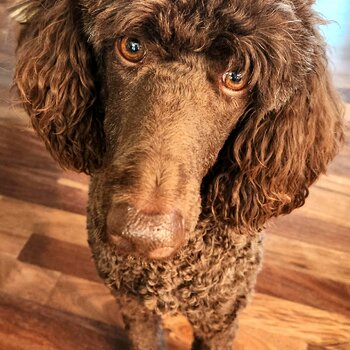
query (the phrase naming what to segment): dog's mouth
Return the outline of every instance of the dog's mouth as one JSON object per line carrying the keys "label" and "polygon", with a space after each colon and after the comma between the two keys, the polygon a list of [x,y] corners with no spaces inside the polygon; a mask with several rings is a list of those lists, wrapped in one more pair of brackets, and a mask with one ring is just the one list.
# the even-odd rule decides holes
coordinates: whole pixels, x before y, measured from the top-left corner
{"label": "dog's mouth", "polygon": [[174,256],[180,247],[168,246],[160,246],[153,249],[144,249],[146,248],[145,244],[141,249],[137,246],[131,241],[119,236],[111,235],[110,238],[112,243],[115,247],[118,254],[137,256],[140,256],[152,260],[163,260],[168,259]]}
{"label": "dog's mouth", "polygon": [[167,213],[146,214],[126,203],[119,203],[112,206],[107,217],[107,233],[117,252],[121,254],[129,255],[142,256],[154,260],[166,259],[173,256],[185,242],[185,226],[183,217],[177,209]]}

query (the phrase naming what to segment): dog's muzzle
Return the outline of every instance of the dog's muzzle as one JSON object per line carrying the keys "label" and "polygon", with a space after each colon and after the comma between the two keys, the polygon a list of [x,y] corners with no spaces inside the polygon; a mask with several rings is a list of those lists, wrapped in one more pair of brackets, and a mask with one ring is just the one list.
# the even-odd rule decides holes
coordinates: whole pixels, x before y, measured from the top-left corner
{"label": "dog's muzzle", "polygon": [[173,255],[183,244],[185,239],[184,228],[184,220],[181,214],[176,210],[166,213],[147,214],[126,203],[119,203],[112,205],[107,217],[107,231],[109,236],[116,247],[117,252],[124,254],[139,255],[145,256],[151,259],[164,259]]}

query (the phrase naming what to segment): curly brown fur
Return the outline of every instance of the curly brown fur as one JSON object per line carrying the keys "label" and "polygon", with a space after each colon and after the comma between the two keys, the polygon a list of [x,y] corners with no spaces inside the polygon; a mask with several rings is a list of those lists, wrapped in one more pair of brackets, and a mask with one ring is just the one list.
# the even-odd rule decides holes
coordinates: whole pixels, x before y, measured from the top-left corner
{"label": "curly brown fur", "polygon": [[[327,165],[336,154],[343,139],[341,103],[329,76],[324,42],[316,27],[323,22],[311,7],[313,0],[254,0],[244,2],[236,0],[147,0],[28,0],[16,7],[16,13],[23,23],[19,41],[15,81],[19,94],[35,128],[54,157],[65,167],[92,174],[89,197],[88,216],[89,241],[99,274],[119,299],[134,349],[162,349],[159,317],[165,313],[184,313],[193,325],[195,337],[193,349],[231,349],[237,325],[237,315],[249,300],[262,259],[262,230],[269,218],[288,213],[304,204],[310,186],[326,169]],[[116,51],[116,42],[125,36],[139,38],[148,50],[143,62],[136,65],[127,64]],[[236,93],[226,91],[220,77],[232,69],[247,71],[247,87]],[[176,252],[166,259],[156,260],[146,254],[167,246],[176,244]],[[173,235],[184,235],[178,241]]]}
{"label": "curly brown fur", "polygon": [[95,103],[98,99],[95,83],[91,74],[94,68],[94,61],[93,57],[80,29],[75,21],[76,11],[72,3],[65,1],[32,1],[32,6],[26,9],[29,15],[34,12],[21,32],[19,40],[19,52],[15,79],[16,85],[22,98],[24,108],[31,117],[32,125],[43,139],[48,149],[56,160],[64,167],[71,168],[89,173],[101,164],[101,156],[103,148],[103,138],[102,121]]}

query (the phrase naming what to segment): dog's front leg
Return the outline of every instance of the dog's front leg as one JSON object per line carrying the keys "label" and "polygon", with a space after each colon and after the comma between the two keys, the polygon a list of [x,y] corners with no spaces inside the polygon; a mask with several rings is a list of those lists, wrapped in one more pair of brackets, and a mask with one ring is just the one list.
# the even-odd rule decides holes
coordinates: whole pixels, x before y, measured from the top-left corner
{"label": "dog's front leg", "polygon": [[214,333],[210,332],[204,334],[199,328],[194,325],[194,331],[195,335],[191,350],[233,350],[233,341],[235,337],[236,332],[238,323],[237,320],[233,320],[230,324],[226,325],[222,330]]}
{"label": "dog's front leg", "polygon": [[134,298],[127,297],[123,296],[124,297],[117,297],[117,301],[120,307],[127,333],[132,346],[132,350],[164,350],[165,346],[161,324],[161,318],[148,309]]}
{"label": "dog's front leg", "polygon": [[200,312],[195,310],[187,312],[187,317],[192,325],[194,333],[194,340],[192,346],[192,350],[233,350],[233,343],[238,327],[238,320],[237,318],[239,310],[246,306],[247,300],[245,294],[221,305],[209,305]]}

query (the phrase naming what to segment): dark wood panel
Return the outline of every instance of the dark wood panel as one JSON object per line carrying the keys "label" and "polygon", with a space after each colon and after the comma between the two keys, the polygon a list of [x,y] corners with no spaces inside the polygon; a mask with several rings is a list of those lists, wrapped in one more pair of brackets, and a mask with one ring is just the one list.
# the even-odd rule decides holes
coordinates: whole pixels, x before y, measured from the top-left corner
{"label": "dark wood panel", "polygon": [[62,273],[82,278],[93,281],[101,282],[98,276],[94,265],[92,259],[90,250],[86,247],[84,247],[41,235],[33,234],[29,239],[23,248],[18,257],[20,261],[39,266],[48,269],[62,272]]}
{"label": "dark wood panel", "polygon": [[72,349],[77,350],[125,350],[129,349],[127,341],[124,334],[120,329],[74,315],[42,306],[38,304],[2,294],[0,294],[0,349],[13,350],[68,350]]}

